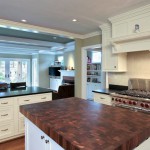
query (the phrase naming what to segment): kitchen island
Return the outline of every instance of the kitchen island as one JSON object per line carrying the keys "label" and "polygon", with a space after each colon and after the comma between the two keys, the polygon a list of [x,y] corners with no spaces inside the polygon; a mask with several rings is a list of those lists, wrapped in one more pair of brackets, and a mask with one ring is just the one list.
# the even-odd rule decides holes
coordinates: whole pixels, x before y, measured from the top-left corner
{"label": "kitchen island", "polygon": [[[150,137],[150,118],[149,114],[139,113],[141,112],[136,112],[126,109],[110,106],[105,105],[82,99],[76,98],[68,98],[59,100],[37,104],[33,104],[19,107],[21,112],[26,118],[26,150],[32,150],[34,146],[41,147],[43,143],[47,144],[42,147],[42,150],[79,150],[132,150]],[[34,134],[31,132],[35,130]],[[50,144],[52,146],[46,146]],[[40,149],[35,150],[41,150]]]}

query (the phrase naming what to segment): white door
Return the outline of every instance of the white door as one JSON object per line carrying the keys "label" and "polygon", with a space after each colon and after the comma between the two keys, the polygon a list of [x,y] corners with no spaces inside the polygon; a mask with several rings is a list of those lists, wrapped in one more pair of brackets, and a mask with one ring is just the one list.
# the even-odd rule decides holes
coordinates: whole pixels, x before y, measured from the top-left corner
{"label": "white door", "polygon": [[4,82],[8,83],[13,82],[26,82],[29,87],[30,84],[30,60],[26,59],[18,59],[4,58],[0,58],[0,82]]}

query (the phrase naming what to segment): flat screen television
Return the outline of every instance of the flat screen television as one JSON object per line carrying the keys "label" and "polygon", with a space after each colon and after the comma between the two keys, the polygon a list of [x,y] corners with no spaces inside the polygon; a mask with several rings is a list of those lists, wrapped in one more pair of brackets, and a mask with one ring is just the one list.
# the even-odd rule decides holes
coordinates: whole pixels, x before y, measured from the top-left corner
{"label": "flat screen television", "polygon": [[52,76],[60,76],[60,72],[58,71],[59,69],[60,71],[61,67],[49,67],[49,75]]}

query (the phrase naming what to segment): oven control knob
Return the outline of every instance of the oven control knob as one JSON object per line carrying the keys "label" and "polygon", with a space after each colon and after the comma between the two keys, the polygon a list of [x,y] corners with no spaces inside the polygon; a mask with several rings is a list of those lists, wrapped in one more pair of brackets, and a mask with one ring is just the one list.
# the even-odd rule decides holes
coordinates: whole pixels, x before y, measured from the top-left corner
{"label": "oven control knob", "polygon": [[114,101],[114,98],[112,98],[112,101]]}
{"label": "oven control knob", "polygon": [[141,103],[141,107],[144,107],[144,103]]}
{"label": "oven control knob", "polygon": [[126,104],[126,101],[124,99],[123,103]]}
{"label": "oven control knob", "polygon": [[116,98],[115,100],[117,103],[118,99],[118,98]]}
{"label": "oven control knob", "polygon": [[145,104],[145,107],[148,108],[150,107],[150,105],[149,104]]}
{"label": "oven control knob", "polygon": [[132,105],[132,101],[129,101],[129,104]]}
{"label": "oven control knob", "polygon": [[119,102],[122,102],[121,98],[120,100],[119,98]]}
{"label": "oven control knob", "polygon": [[138,102],[133,102],[133,105],[136,105],[137,103]]}

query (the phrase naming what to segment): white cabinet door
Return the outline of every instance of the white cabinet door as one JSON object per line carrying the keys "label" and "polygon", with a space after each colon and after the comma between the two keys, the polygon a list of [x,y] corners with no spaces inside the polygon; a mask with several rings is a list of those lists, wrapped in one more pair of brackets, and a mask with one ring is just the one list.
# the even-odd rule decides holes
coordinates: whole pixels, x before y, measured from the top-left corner
{"label": "white cabinet door", "polygon": [[26,129],[25,138],[25,150],[65,150],[59,145],[52,139],[36,126],[31,122],[27,119],[25,119],[25,125]]}
{"label": "white cabinet door", "polygon": [[25,135],[25,150],[45,150],[46,145],[45,144],[45,139],[44,134],[43,134],[37,130],[36,126],[35,126],[27,121],[25,123],[26,132]]}

